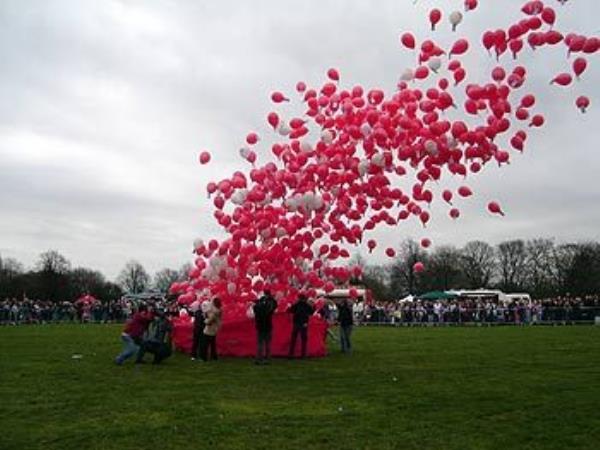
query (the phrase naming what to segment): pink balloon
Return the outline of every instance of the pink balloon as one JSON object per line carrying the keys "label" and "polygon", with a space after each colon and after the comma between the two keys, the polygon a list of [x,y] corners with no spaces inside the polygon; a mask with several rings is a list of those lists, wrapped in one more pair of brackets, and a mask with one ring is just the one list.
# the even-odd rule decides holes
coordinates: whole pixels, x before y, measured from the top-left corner
{"label": "pink balloon", "polygon": [[442,17],[442,12],[438,9],[432,9],[429,14],[429,19],[431,24],[431,28],[433,32],[434,31],[436,26],[440,21]]}
{"label": "pink balloon", "polygon": [[502,210],[500,206],[497,202],[490,202],[488,205],[488,209],[491,213],[496,214],[498,214],[504,216],[504,212]]}
{"label": "pink balloon", "polygon": [[570,85],[572,81],[572,77],[570,74],[566,73],[561,73],[554,78],[551,83],[555,83],[561,86],[566,86]]}
{"label": "pink balloon", "polygon": [[401,41],[404,46],[409,49],[414,50],[416,45],[415,39],[413,35],[410,33],[404,33],[401,37]]}
{"label": "pink balloon", "polygon": [[416,273],[420,273],[424,272],[425,268],[424,264],[421,262],[416,262],[413,266],[413,271]]}
{"label": "pink balloon", "polygon": [[461,55],[465,53],[466,53],[469,48],[469,44],[467,40],[465,39],[459,39],[454,43],[450,52],[450,55]]}
{"label": "pink balloon", "polygon": [[577,98],[576,102],[576,106],[580,109],[582,113],[585,113],[587,109],[590,105],[590,101],[588,97],[584,96],[581,96]]}
{"label": "pink balloon", "polygon": [[578,57],[573,63],[573,70],[577,78],[579,78],[582,73],[586,70],[587,66],[587,60],[582,57]]}
{"label": "pink balloon", "polygon": [[199,160],[200,164],[204,165],[208,163],[210,161],[211,157],[209,152],[204,151],[202,152],[201,152],[199,156]]}
{"label": "pink balloon", "polygon": [[289,99],[284,96],[281,92],[273,92],[271,96],[272,101],[275,103],[279,103],[287,101],[289,101]]}

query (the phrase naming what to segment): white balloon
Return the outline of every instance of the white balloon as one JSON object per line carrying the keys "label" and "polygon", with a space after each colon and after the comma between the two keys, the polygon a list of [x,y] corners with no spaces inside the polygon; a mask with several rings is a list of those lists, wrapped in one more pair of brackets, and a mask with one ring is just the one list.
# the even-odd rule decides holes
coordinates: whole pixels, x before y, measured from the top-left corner
{"label": "white balloon", "polygon": [[369,165],[370,164],[368,160],[361,160],[358,165],[358,171],[361,177],[365,175],[367,173]]}
{"label": "white balloon", "polygon": [[427,140],[424,145],[426,152],[430,155],[437,155],[438,153],[438,146],[436,142],[432,140]]}
{"label": "white balloon", "polygon": [[291,132],[291,130],[289,126],[283,121],[282,121],[279,126],[278,131],[280,135],[285,136],[289,135]]}
{"label": "white balloon", "polygon": [[239,151],[240,155],[246,160],[251,151],[248,147],[241,147]]}
{"label": "white balloon", "polygon": [[453,31],[455,31],[457,26],[461,23],[463,18],[463,14],[459,11],[455,11],[450,14],[449,19],[452,26]]}
{"label": "white balloon", "polygon": [[383,154],[381,153],[375,153],[371,158],[371,162],[375,165],[381,167],[383,167],[385,164],[385,159]]}
{"label": "white balloon", "polygon": [[333,132],[330,130],[324,130],[321,134],[321,139],[324,143],[328,145],[332,143],[334,138]]}
{"label": "white balloon", "polygon": [[408,68],[402,73],[401,78],[401,80],[404,81],[412,81],[414,78],[414,72],[412,69]]}
{"label": "white balloon", "polygon": [[301,152],[308,153],[312,151],[312,148],[309,142],[305,140],[303,140],[300,145]]}
{"label": "white balloon", "polygon": [[367,123],[363,123],[360,128],[362,135],[366,137],[367,136],[371,133],[372,129],[370,125]]}
{"label": "white balloon", "polygon": [[440,68],[441,68],[442,62],[440,58],[438,57],[434,57],[430,59],[428,63],[429,68],[435,73],[437,73]]}

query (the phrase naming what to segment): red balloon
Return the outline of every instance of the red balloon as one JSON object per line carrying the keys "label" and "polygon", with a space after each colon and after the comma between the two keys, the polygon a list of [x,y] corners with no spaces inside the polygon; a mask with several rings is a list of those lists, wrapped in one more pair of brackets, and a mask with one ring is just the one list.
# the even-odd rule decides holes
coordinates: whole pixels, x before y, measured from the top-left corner
{"label": "red balloon", "polygon": [[541,19],[546,23],[553,26],[556,20],[556,16],[555,12],[552,8],[548,7],[547,7],[542,10],[541,15]]}
{"label": "red balloon", "polygon": [[257,143],[259,139],[257,134],[255,133],[249,133],[246,138],[246,142],[250,145],[253,145]]}
{"label": "red balloon", "polygon": [[573,70],[577,78],[586,70],[587,66],[587,60],[582,57],[578,57],[573,63]]}
{"label": "red balloon", "polygon": [[452,208],[449,213],[449,214],[452,219],[456,219],[459,218],[460,214],[460,211],[456,208]]}
{"label": "red balloon", "polygon": [[441,21],[442,15],[441,11],[438,9],[432,9],[429,14],[429,18],[431,25],[432,30],[435,30],[436,25]]}
{"label": "red balloon", "polygon": [[453,196],[452,192],[449,190],[444,190],[442,195],[444,200],[449,204],[452,204],[452,200]]}
{"label": "red balloon", "polygon": [[413,266],[413,271],[416,273],[422,273],[425,269],[425,267],[423,263],[421,262],[416,262]]}
{"label": "red balloon", "polygon": [[271,96],[272,101],[275,103],[279,103],[287,101],[289,101],[289,99],[284,96],[281,92],[273,92]]}
{"label": "red balloon", "polygon": [[332,68],[328,70],[327,74],[330,79],[334,81],[339,81],[340,78],[339,73],[336,69]]}
{"label": "red balloon", "polygon": [[478,5],[478,0],[465,0],[465,9],[466,11],[470,11],[476,9]]}
{"label": "red balloon", "polygon": [[387,248],[385,252],[387,256],[391,258],[395,257],[396,253],[394,249],[392,248]]}
{"label": "red balloon", "polygon": [[414,36],[410,33],[404,33],[401,37],[401,41],[403,45],[407,48],[412,50],[415,49],[416,44]]}
{"label": "red balloon", "polygon": [[462,197],[468,197],[472,195],[472,192],[470,188],[466,186],[460,186],[458,190],[458,194]]}
{"label": "red balloon", "polygon": [[210,161],[211,157],[209,152],[204,151],[200,153],[199,160],[200,164],[205,165],[203,164],[207,164]]}
{"label": "red balloon", "polygon": [[561,73],[554,78],[551,83],[555,83],[562,86],[566,86],[570,85],[572,81],[572,77],[570,74],[566,73]]}
{"label": "red balloon", "polygon": [[467,52],[469,45],[468,41],[465,39],[459,39],[454,43],[450,52],[450,55],[461,55]]}
{"label": "red balloon", "polygon": [[582,113],[585,113],[590,104],[590,101],[588,97],[584,96],[581,96],[577,98],[576,102],[576,106],[580,109]]}
{"label": "red balloon", "polygon": [[431,245],[431,240],[427,238],[423,238],[421,241],[421,246],[424,248],[429,248]]}
{"label": "red balloon", "polygon": [[279,116],[274,112],[272,112],[268,114],[267,119],[268,122],[275,130],[279,123]]}
{"label": "red balloon", "polygon": [[498,214],[504,216],[504,212],[502,210],[500,206],[497,202],[490,202],[488,205],[488,209],[491,213],[496,214]]}

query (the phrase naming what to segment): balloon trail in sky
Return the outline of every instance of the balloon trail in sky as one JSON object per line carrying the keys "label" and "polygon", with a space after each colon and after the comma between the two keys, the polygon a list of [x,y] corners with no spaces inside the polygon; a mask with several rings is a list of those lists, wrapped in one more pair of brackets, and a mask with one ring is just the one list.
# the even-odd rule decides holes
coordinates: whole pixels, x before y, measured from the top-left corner
{"label": "balloon trail in sky", "polygon": [[[461,8],[448,14],[434,7],[427,15],[429,39],[419,40],[409,32],[399,34],[400,49],[414,53],[417,64],[402,73],[396,89],[389,94],[378,88],[342,87],[338,70],[328,69],[325,84],[314,88],[298,81],[295,93],[272,92],[271,99],[275,106],[299,96],[304,112],[297,117],[286,117],[278,111],[270,112],[265,119],[277,138],[270,150],[275,160],[259,166],[259,135],[250,131],[239,154],[252,166],[248,173],[237,171],[230,178],[208,183],[207,191],[215,207],[214,217],[227,234],[226,240],[194,241],[195,265],[190,271],[188,281],[173,284],[171,290],[183,305],[218,295],[228,305],[226,315],[244,315],[245,305],[268,287],[286,305],[303,292],[314,298],[322,291],[328,292],[362,274],[362,267],[348,265],[349,249],[365,241],[370,252],[377,251],[378,243],[368,235],[379,226],[397,227],[404,221],[419,220],[425,228],[431,218],[429,209],[435,199],[431,184],[444,187],[444,177],[456,176],[465,183],[456,190],[442,189],[441,200],[447,204],[449,217],[457,220],[461,214],[456,204],[474,194],[465,181],[491,164],[506,165],[514,155],[524,151],[529,132],[545,125],[544,115],[536,109],[536,97],[526,91],[528,68],[518,62],[523,53],[535,54],[534,63],[544,47],[564,46],[567,62],[564,72],[549,76],[547,89],[562,89],[578,82],[585,74],[589,57],[600,49],[600,38],[558,31],[556,10],[539,0],[523,3],[521,21],[484,32],[479,43],[459,37],[461,26],[471,15],[480,13],[478,0],[466,0]],[[499,61],[483,83],[471,79],[462,57],[475,51]],[[433,37],[447,19],[457,38],[448,48],[437,43]],[[580,95],[572,104],[583,112],[591,106],[588,98]],[[487,208],[490,214],[505,215],[499,203],[491,200]],[[209,164],[212,155],[204,150],[199,157],[200,164]],[[428,270],[420,261],[413,266],[415,273]],[[396,251],[391,247],[381,250],[392,259]],[[577,7],[565,0],[559,2],[566,8]],[[420,241],[423,248],[431,246],[430,239]],[[402,189],[397,181],[405,180]]]}

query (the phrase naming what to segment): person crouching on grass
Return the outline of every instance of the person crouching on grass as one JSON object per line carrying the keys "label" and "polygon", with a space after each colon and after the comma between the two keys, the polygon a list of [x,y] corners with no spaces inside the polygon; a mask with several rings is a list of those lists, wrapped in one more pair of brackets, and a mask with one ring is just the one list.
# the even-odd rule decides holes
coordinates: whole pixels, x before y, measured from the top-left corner
{"label": "person crouching on grass", "polygon": [[209,347],[210,349],[210,355],[213,360],[217,360],[218,358],[216,344],[216,336],[221,324],[221,302],[219,298],[213,299],[211,307],[206,314],[205,326],[201,346],[201,355],[202,361],[206,362],[208,358]]}
{"label": "person crouching on grass", "polygon": [[150,323],[147,340],[146,338],[140,346],[137,356],[136,364],[144,363],[143,359],[146,352],[152,353],[154,356],[153,364],[156,365],[173,354],[172,353],[172,345],[171,341],[172,327],[170,321],[163,310],[158,310],[155,319]]}
{"label": "person crouching on grass", "polygon": [[123,344],[123,351],[115,358],[115,362],[117,365],[121,365],[129,358],[137,353],[141,345],[144,334],[150,322],[153,320],[154,316],[152,310],[144,305],[140,305],[137,312],[126,323],[123,331],[121,335],[121,340]]}

